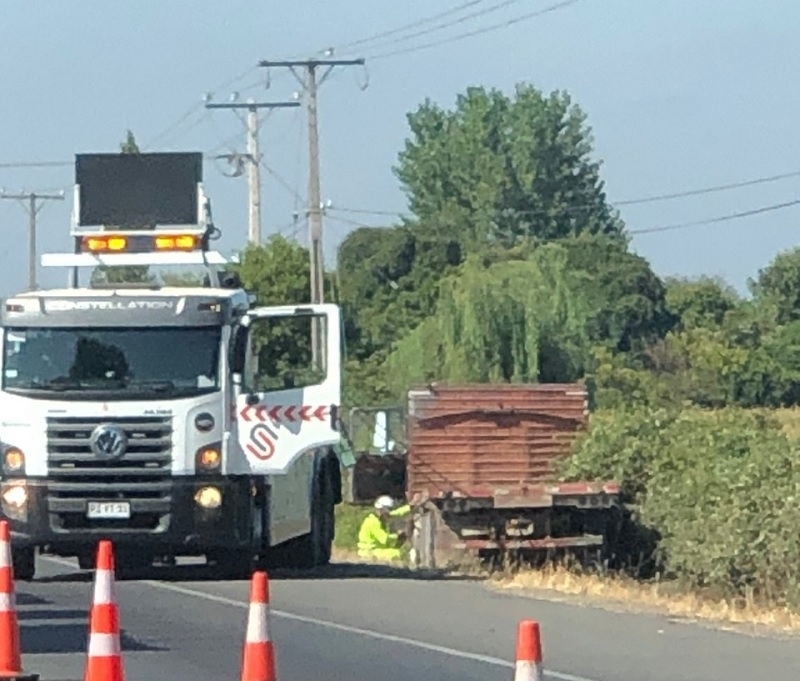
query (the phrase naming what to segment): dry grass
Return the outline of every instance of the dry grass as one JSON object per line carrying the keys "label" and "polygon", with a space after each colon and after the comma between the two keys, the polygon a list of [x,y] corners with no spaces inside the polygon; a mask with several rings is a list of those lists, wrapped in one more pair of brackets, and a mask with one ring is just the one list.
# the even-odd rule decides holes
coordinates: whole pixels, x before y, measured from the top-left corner
{"label": "dry grass", "polygon": [[654,612],[688,620],[703,621],[720,625],[744,625],[764,627],[774,631],[791,632],[800,632],[800,613],[788,609],[762,606],[749,599],[736,601],[714,598],[698,593],[680,589],[674,584],[667,582],[640,583],[628,578],[577,573],[562,567],[555,566],[537,570],[522,571],[512,575],[499,574],[490,578],[494,586],[504,589],[541,593],[547,592],[590,600],[596,605],[611,605],[629,610]]}
{"label": "dry grass", "polygon": [[778,419],[782,426],[783,431],[789,439],[795,442],[800,441],[800,408],[784,408],[782,409],[777,409],[772,412],[774,416]]}
{"label": "dry grass", "polygon": [[[492,588],[517,592],[521,595],[552,600],[562,600],[619,611],[660,614],[688,621],[703,622],[720,628],[743,629],[763,629],[771,632],[800,633],[800,613],[784,608],[770,608],[742,599],[738,602],[715,598],[679,589],[675,584],[667,582],[641,583],[629,578],[580,573],[561,566],[553,566],[535,570],[523,570],[515,573],[493,572],[482,572],[486,585]],[[333,558],[338,562],[383,565],[388,564],[378,561],[364,561],[353,550],[337,549]],[[475,569],[464,569],[459,571],[475,575]]]}
{"label": "dry grass", "polygon": [[[681,589],[673,582],[656,582],[642,583],[629,578],[586,573],[558,565],[536,570],[524,570],[516,572],[489,572],[474,565],[463,565],[456,573],[484,576],[487,586],[541,598],[567,600],[618,610],[658,613],[681,619],[705,622],[716,626],[740,629],[744,626],[761,628],[771,631],[800,633],[800,613],[784,608],[763,606],[748,599],[732,601]],[[355,538],[358,526],[369,509],[351,507],[343,504],[337,508],[337,539],[334,551],[334,561],[385,566],[386,562],[362,560],[355,551]],[[784,409],[776,411],[790,438],[800,441],[800,409]],[[404,565],[395,562],[391,564],[402,569]]]}

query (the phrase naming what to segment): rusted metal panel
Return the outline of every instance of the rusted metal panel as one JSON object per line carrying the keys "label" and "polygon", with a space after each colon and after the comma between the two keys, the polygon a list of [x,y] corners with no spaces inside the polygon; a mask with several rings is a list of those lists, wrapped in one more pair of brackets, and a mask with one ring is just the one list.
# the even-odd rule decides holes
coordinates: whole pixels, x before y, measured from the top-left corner
{"label": "rusted metal panel", "polygon": [[472,551],[497,549],[502,550],[534,550],[587,547],[599,547],[603,545],[605,538],[601,535],[579,535],[579,536],[525,540],[513,539],[495,540],[473,539],[454,543],[452,548]]}
{"label": "rusted metal panel", "polygon": [[407,472],[409,494],[425,492],[432,498],[492,498],[496,507],[524,506],[537,507],[553,505],[558,495],[617,494],[614,483],[585,483],[556,483],[555,466],[568,455],[574,439],[585,425],[588,417],[588,394],[582,384],[484,385],[437,386],[410,391],[408,408],[409,448]]}

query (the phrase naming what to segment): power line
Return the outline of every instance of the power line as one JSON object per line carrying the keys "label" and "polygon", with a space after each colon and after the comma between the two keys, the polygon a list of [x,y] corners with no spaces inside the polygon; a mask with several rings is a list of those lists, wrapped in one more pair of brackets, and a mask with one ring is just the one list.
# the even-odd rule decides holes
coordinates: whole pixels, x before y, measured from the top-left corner
{"label": "power line", "polygon": [[502,22],[460,34],[418,45],[370,56],[371,60],[383,59],[408,54],[422,50],[454,42],[511,26],[567,7],[576,4],[582,0],[562,0],[562,1],[536,11],[530,12]]}
{"label": "power line", "polygon": [[236,111],[243,108],[248,111],[246,122],[248,142],[247,144],[248,180],[249,193],[248,202],[249,221],[248,228],[248,240],[251,244],[258,245],[261,241],[261,182],[260,178],[261,154],[259,148],[259,110],[273,110],[300,106],[299,101],[263,102],[256,102],[251,100],[247,103],[237,103],[233,102],[223,103],[205,102],[206,109],[226,109]]}
{"label": "power line", "polygon": [[305,203],[305,199],[300,194],[291,184],[276,171],[262,160],[261,165],[266,172],[277,181],[277,182],[286,192],[292,196],[295,201]]}
{"label": "power line", "polygon": [[431,27],[424,28],[420,30],[386,41],[381,41],[376,45],[372,45],[370,49],[381,49],[391,45],[406,42],[411,39],[446,29],[472,19],[492,13],[512,5],[517,4],[523,0],[502,0],[502,1],[490,6],[454,19],[442,22]]}
{"label": "power line", "polygon": [[29,262],[28,267],[29,289],[34,291],[37,287],[36,278],[37,264],[36,260],[37,254],[37,218],[46,201],[53,200],[63,201],[65,197],[64,191],[58,193],[32,192],[7,193],[0,191],[0,200],[18,200],[26,209],[29,216],[29,226],[28,233],[29,241],[28,248]]}
{"label": "power line", "polygon": [[[157,135],[151,138],[150,142],[140,148],[144,150],[152,147],[155,143],[180,126],[190,117],[204,107],[204,102],[200,101],[188,108],[176,121],[165,128]],[[231,86],[239,82],[249,75],[257,71],[257,67],[250,67],[241,73],[224,81],[213,88],[211,93]]]}
{"label": "power line", "polygon": [[[669,231],[726,222],[794,207],[800,205],[800,198],[780,203],[767,205],[753,209],[738,212],[699,220],[638,229],[626,230],[627,234],[645,234]],[[368,214],[385,215],[397,217],[402,215],[388,211],[359,211],[355,209],[338,209],[331,207],[328,211],[350,212],[355,213],[364,212]],[[361,227],[367,227],[372,226],[357,221],[335,216],[329,216],[341,222]]]}
{"label": "power line", "polygon": [[749,210],[702,220],[674,224],[633,230],[629,230],[629,234],[644,234],[676,230],[725,222],[784,209],[800,205],[800,199],[782,203],[769,205]]}
{"label": "power line", "polygon": [[[204,157],[215,156],[224,148],[231,152],[235,152],[234,143],[241,140],[239,139],[246,133],[241,130],[235,134],[223,139],[213,148]],[[218,138],[223,138],[219,130],[216,125],[216,122],[213,116],[208,119],[216,129]],[[266,118],[266,116],[259,122],[263,123]]]}
{"label": "power line", "polygon": [[[74,167],[74,161],[55,161],[33,162],[26,162],[0,162],[0,169],[18,169],[44,167]],[[222,148],[228,146],[231,142],[240,138],[244,133],[240,132],[219,144],[213,149],[202,154],[205,161],[212,161],[216,159],[217,152]]]}
{"label": "power line", "polygon": [[452,7],[443,11],[401,26],[394,29],[390,29],[373,35],[338,46],[336,50],[343,50],[373,42],[380,39],[402,32],[406,30],[415,28],[449,15],[457,13],[462,10],[485,2],[485,0],[468,0],[468,1]]}
{"label": "power line", "polygon": [[[204,111],[195,121],[182,128],[175,130],[171,135],[167,136],[169,143],[173,143],[180,137],[194,130],[211,119],[210,113],[208,111]],[[162,139],[161,144],[162,148],[167,144],[166,140]]]}
{"label": "power line", "polygon": [[[726,191],[769,183],[791,178],[800,177],[800,170],[788,172],[725,184],[714,185],[700,188],[630,199],[607,202],[612,206],[636,205],[661,201],[665,201]],[[394,217],[408,217],[404,214],[396,211],[376,210],[345,207],[337,207],[329,209],[345,213],[372,215],[382,215]],[[595,209],[596,204],[570,205],[569,210]],[[517,214],[541,214],[545,209],[535,210],[513,211]]]}
{"label": "power line", "polygon": [[329,218],[333,221],[357,227],[371,227],[368,225],[366,225],[358,221],[334,215],[329,215]]}
{"label": "power line", "polygon": [[[800,169],[787,172],[724,184],[719,184],[693,189],[609,202],[611,206],[639,205],[727,191],[800,177]],[[790,201],[738,213],[703,220],[629,231],[636,234],[666,231],[730,220],[786,208],[796,205],[797,201]],[[71,161],[20,161],[16,162],[0,162],[0,168],[14,169],[44,167],[71,167],[75,164]],[[378,210],[346,207],[328,207],[326,211],[344,213],[396,217],[402,218],[409,216],[397,211]],[[304,202],[304,198],[276,171],[261,160],[261,166],[297,201]],[[206,160],[216,160],[215,154],[219,149],[240,137],[242,133],[238,133],[203,155]],[[568,206],[568,210],[586,210],[596,208],[594,204]],[[541,214],[545,209],[532,211],[515,211],[516,214]],[[354,221],[348,221],[355,225],[362,225]],[[338,217],[343,223],[345,218]]]}
{"label": "power line", "polygon": [[[289,69],[300,83],[306,93],[309,151],[309,179],[308,200],[311,303],[318,304],[324,302],[324,263],[322,243],[323,229],[320,183],[318,121],[318,90],[335,67],[362,66],[366,63],[363,58],[353,59],[337,59],[326,58],[320,59],[286,60],[261,60],[258,66],[264,68],[277,67]],[[316,319],[312,326],[312,360],[314,366],[321,366],[322,350],[322,330]],[[305,72],[302,77],[295,69],[301,69]],[[325,68],[323,75],[319,75],[319,68]]]}
{"label": "power line", "polygon": [[787,173],[759,178],[739,182],[713,186],[694,190],[690,190],[667,194],[656,195],[648,197],[612,202],[615,205],[634,205],[699,195],[740,188],[796,177],[800,177],[800,170]]}
{"label": "power line", "polygon": [[16,162],[0,162],[0,168],[5,169],[37,168],[44,167],[64,167],[73,165],[73,161],[46,161],[34,162],[18,161]]}

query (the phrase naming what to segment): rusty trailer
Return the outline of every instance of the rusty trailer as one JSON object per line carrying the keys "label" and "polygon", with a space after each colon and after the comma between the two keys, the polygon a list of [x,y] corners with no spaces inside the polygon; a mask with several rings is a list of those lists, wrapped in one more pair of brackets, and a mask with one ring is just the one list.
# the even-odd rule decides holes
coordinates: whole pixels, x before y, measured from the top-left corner
{"label": "rusty trailer", "polygon": [[408,499],[420,494],[428,500],[422,513],[415,518],[412,539],[414,562],[419,567],[437,567],[471,553],[488,557],[513,551],[541,554],[566,550],[603,557],[619,525],[619,489],[615,481],[559,483],[557,465],[566,458],[577,435],[585,427],[588,416],[588,395],[582,384],[482,385],[435,385],[408,392],[408,449],[406,469]]}

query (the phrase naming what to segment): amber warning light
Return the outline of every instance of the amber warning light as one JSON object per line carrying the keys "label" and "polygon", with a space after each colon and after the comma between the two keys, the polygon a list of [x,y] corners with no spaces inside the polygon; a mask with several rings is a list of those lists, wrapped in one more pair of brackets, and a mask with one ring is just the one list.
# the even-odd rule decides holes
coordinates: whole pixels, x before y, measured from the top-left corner
{"label": "amber warning light", "polygon": [[107,237],[84,237],[82,241],[83,251],[96,253],[101,252],[124,252],[127,248],[127,239],[123,236],[109,236]]}
{"label": "amber warning light", "polygon": [[187,234],[182,235],[161,235],[155,237],[155,249],[161,251],[166,250],[171,251],[175,250],[186,251],[191,251],[196,249],[198,245],[197,235]]}
{"label": "amber warning light", "polygon": [[88,253],[131,253],[154,252],[172,252],[176,251],[187,252],[198,250],[201,244],[198,234],[151,234],[137,235],[122,235],[116,234],[85,236],[81,238],[80,245],[81,252]]}

